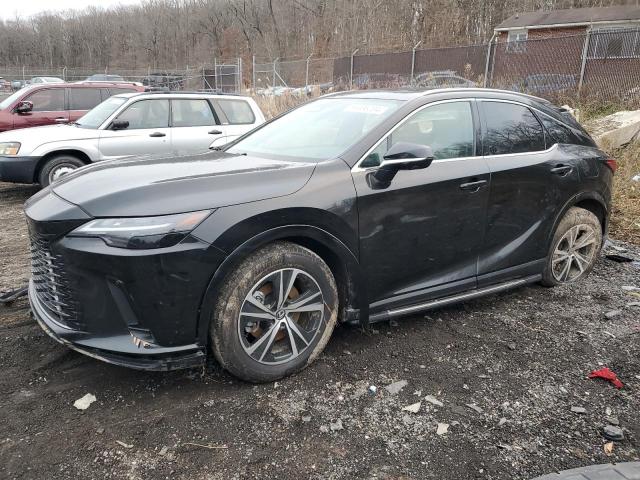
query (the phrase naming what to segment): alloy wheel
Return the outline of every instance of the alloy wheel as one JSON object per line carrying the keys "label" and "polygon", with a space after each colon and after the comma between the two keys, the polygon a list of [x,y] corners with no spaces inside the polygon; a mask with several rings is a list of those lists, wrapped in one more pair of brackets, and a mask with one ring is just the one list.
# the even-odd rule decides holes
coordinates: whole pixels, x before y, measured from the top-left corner
{"label": "alloy wheel", "polygon": [[273,272],[265,276],[254,285],[244,299],[238,319],[238,333],[244,352],[257,362],[268,365],[276,365],[291,361],[303,353],[312,343],[318,333],[322,330],[325,314],[324,297],[317,281],[305,271],[294,268],[285,268]]}
{"label": "alloy wheel", "polygon": [[596,254],[596,246],[597,235],[592,226],[587,224],[580,224],[572,227],[562,236],[554,251],[552,261],[552,272],[554,277],[558,282],[565,283],[574,281],[581,277],[593,262]]}

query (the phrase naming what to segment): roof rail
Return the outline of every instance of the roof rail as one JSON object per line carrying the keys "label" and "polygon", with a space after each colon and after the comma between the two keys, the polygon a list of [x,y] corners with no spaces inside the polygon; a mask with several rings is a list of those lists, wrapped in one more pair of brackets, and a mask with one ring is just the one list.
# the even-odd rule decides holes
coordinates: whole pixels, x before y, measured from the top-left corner
{"label": "roof rail", "polygon": [[190,91],[182,91],[184,90],[176,91],[172,91],[165,87],[146,87],[149,89],[144,92],[139,93],[152,94],[177,94],[175,95],[184,94],[196,94],[201,95],[205,94],[212,95],[221,95],[238,96],[242,96],[242,94],[236,93],[229,93],[218,90],[214,91],[210,90],[204,90],[196,91],[198,90]]}

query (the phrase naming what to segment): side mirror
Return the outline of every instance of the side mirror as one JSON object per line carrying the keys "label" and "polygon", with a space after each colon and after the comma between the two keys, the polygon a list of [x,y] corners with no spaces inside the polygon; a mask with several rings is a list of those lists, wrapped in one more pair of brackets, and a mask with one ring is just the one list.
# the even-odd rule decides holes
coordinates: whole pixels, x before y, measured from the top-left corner
{"label": "side mirror", "polygon": [[21,114],[31,112],[33,108],[33,103],[29,101],[22,101],[20,102],[19,102],[15,109],[16,112]]}
{"label": "side mirror", "polygon": [[369,173],[367,177],[367,182],[372,189],[384,189],[389,187],[393,179],[399,170],[411,170],[427,168],[432,162],[434,158],[431,147],[424,145],[402,142],[393,145],[384,156],[380,166],[374,171]]}
{"label": "side mirror", "polygon": [[116,119],[112,121],[110,129],[113,130],[123,130],[128,128],[129,126],[129,121]]}

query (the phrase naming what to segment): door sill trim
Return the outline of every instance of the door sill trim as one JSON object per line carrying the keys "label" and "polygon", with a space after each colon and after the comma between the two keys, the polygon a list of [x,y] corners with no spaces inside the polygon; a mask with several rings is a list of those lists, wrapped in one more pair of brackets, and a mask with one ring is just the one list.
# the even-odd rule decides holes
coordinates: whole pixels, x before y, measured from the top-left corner
{"label": "door sill trim", "polygon": [[432,309],[467,300],[469,300],[523,286],[541,280],[541,274],[537,274],[527,277],[496,284],[478,289],[471,290],[466,292],[449,296],[410,306],[386,310],[369,316],[369,323],[374,323],[384,321],[393,318]]}

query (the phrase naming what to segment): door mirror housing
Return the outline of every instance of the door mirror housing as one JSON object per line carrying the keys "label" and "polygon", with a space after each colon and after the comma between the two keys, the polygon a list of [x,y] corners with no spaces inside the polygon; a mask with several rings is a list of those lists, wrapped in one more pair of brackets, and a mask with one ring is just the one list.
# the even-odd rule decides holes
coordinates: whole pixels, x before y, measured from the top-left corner
{"label": "door mirror housing", "polygon": [[380,168],[392,168],[398,170],[409,170],[426,168],[430,165],[434,158],[432,150],[430,146],[423,145],[405,142],[398,142],[391,147],[384,156]]}
{"label": "door mirror housing", "polygon": [[128,128],[129,126],[129,121],[116,119],[112,121],[110,129],[113,130],[123,130]]}
{"label": "door mirror housing", "polygon": [[373,189],[385,189],[389,187],[393,179],[399,170],[411,170],[427,168],[432,162],[434,158],[431,147],[417,144],[400,142],[393,145],[384,156],[383,160],[377,169],[367,175],[367,183]]}
{"label": "door mirror housing", "polygon": [[33,109],[33,103],[29,101],[20,101],[17,106],[16,105],[15,111],[20,114],[31,112]]}

